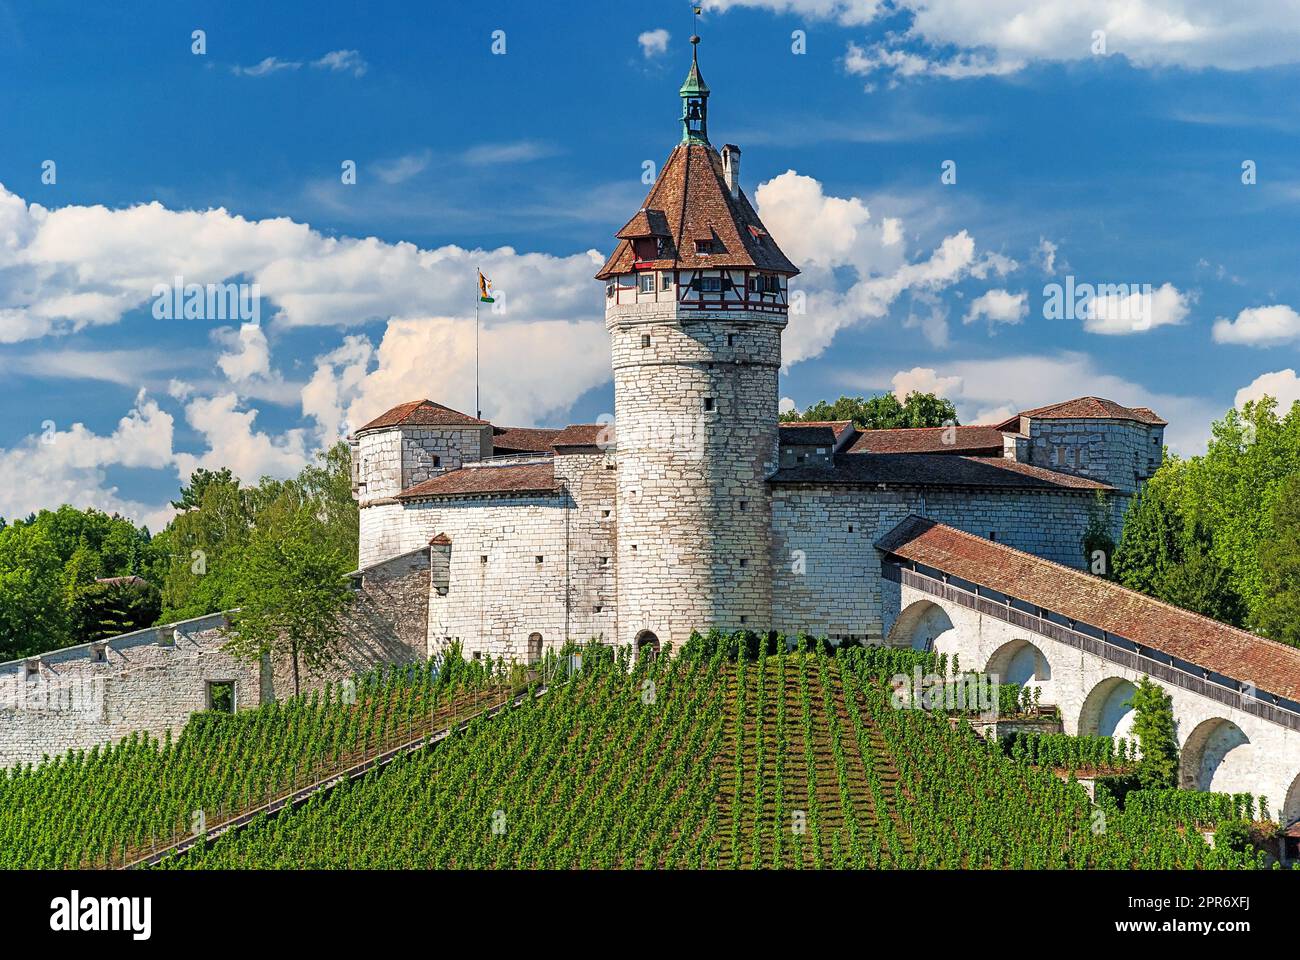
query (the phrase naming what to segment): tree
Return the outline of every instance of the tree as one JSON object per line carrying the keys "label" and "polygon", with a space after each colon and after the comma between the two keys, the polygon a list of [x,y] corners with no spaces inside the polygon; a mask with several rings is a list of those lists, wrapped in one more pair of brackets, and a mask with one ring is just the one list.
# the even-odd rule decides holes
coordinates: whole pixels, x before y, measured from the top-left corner
{"label": "tree", "polygon": [[1139,741],[1141,753],[1136,775],[1144,789],[1164,789],[1177,787],[1179,756],[1171,699],[1159,685],[1144,676],[1136,689],[1131,703],[1135,712],[1132,731]]}
{"label": "tree", "polygon": [[1104,491],[1098,490],[1088,509],[1088,520],[1082,543],[1086,568],[1095,574],[1108,579],[1114,579],[1112,567],[1115,545],[1111,532],[1111,508],[1109,500]]}
{"label": "tree", "polygon": [[791,411],[779,416],[783,423],[852,420],[862,430],[928,427],[938,427],[958,423],[955,407],[951,402],[932,394],[913,391],[900,403],[893,393],[886,393],[868,398],[843,396],[833,403],[821,401],[802,411]]}
{"label": "tree", "polygon": [[315,672],[335,663],[344,634],[343,616],[354,597],[345,576],[352,564],[329,539],[325,526],[321,524],[311,503],[283,512],[275,521],[255,529],[243,552],[237,582],[240,610],[233,615],[227,649],[239,659],[255,661],[267,656],[276,659],[287,657],[292,664],[295,695],[299,692],[301,671]]}
{"label": "tree", "polygon": [[1113,557],[1114,577],[1127,588],[1158,596],[1158,587],[1169,568],[1181,562],[1184,521],[1177,491],[1184,464],[1175,458],[1166,458],[1156,473],[1136,494],[1125,516],[1120,542]]}
{"label": "tree", "polygon": [[75,590],[69,604],[69,619],[73,643],[85,643],[143,629],[155,623],[161,610],[161,594],[155,586],[137,576],[90,583]]}
{"label": "tree", "polygon": [[239,482],[228,467],[214,472],[202,467],[192,472],[189,486],[181,486],[181,495],[179,500],[171,501],[171,506],[178,510],[185,511],[198,508],[202,503],[204,494],[208,487],[215,484],[239,486]]}
{"label": "tree", "polygon": [[1259,606],[1255,621],[1261,632],[1275,640],[1300,647],[1300,474],[1294,474],[1283,485],[1272,511],[1272,537],[1259,546],[1259,563],[1265,596]]}
{"label": "tree", "polygon": [[1180,562],[1169,566],[1160,574],[1155,585],[1156,596],[1174,605],[1232,625],[1242,626],[1246,612],[1245,605],[1233,586],[1230,572],[1215,555],[1210,537],[1205,532],[1197,531],[1190,543],[1186,545]]}
{"label": "tree", "polygon": [[7,528],[0,538],[0,659],[14,659],[67,645],[68,634],[63,567],[47,531],[24,523]]}

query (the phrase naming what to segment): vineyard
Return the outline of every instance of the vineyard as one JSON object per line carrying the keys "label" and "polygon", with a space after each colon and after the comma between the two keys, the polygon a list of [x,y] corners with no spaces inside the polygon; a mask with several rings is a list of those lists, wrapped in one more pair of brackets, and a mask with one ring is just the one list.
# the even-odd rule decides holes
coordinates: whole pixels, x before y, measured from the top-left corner
{"label": "vineyard", "polygon": [[[789,653],[727,642],[690,644],[680,655],[633,663],[606,648],[584,648],[578,660],[549,658],[538,674],[509,681],[483,665],[449,661],[441,670],[379,672],[347,688],[233,716],[198,715],[175,741],[134,738],[108,749],[79,753],[0,778],[0,866],[57,867],[120,865],[365,758],[467,719],[465,726],[433,745],[399,752],[388,762],[272,815],[253,815],[247,824],[161,860],[163,868],[1235,868],[1263,866],[1262,853],[1210,846],[1200,831],[1252,813],[1240,798],[1189,800],[1136,790],[1123,804],[1104,794],[1096,805],[1060,766],[1123,767],[1127,748],[1076,737],[991,745],[945,713],[892,707],[887,677],[913,668],[944,669],[934,657],[898,651],[805,649]],[[503,707],[494,717],[480,715],[488,702]]]}

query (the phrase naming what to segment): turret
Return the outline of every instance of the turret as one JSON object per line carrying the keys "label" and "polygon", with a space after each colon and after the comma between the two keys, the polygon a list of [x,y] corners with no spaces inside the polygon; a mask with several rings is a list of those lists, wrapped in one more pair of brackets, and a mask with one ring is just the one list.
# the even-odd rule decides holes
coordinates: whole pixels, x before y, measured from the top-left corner
{"label": "turret", "polygon": [[597,277],[606,282],[606,323],[611,339],[614,370],[620,642],[682,644],[693,629],[769,629],[771,616],[770,507],[765,480],[778,466],[778,376],[781,360],[781,333],[787,321],[787,283],[798,271],[767,232],[739,184],[739,149],[729,145],[727,162],[707,140],[708,89],[698,65],[698,37],[692,37],[692,64],[683,87],[682,135],[641,207],[617,234],[619,243]]}

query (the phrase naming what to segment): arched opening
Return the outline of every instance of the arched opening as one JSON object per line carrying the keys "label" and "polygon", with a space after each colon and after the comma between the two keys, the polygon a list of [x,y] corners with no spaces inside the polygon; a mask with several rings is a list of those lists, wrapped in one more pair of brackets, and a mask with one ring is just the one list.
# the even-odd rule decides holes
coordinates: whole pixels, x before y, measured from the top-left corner
{"label": "arched opening", "polygon": [[532,665],[537,663],[542,659],[543,639],[542,634],[538,632],[534,632],[529,635],[527,642],[527,664]]}
{"label": "arched opening", "polygon": [[953,629],[952,622],[943,608],[929,600],[917,600],[902,611],[890,630],[887,640],[888,646],[931,652],[935,648],[935,642],[942,634]]}
{"label": "arched opening", "polygon": [[1283,826],[1288,826],[1300,820],[1300,774],[1298,774],[1289,787],[1279,816]]}
{"label": "arched opening", "polygon": [[1039,697],[1042,704],[1054,703],[1051,694],[1052,673],[1050,664],[1045,655],[1036,645],[1025,639],[1016,639],[1001,645],[990,657],[984,672],[990,676],[996,676],[1000,683],[1015,684],[1041,690]]}
{"label": "arched opening", "polygon": [[656,634],[648,630],[644,630],[637,635],[635,643],[638,657],[645,656],[652,658],[657,657],[660,651],[660,641]]}
{"label": "arched opening", "polygon": [[1189,734],[1181,750],[1179,771],[1180,785],[1186,789],[1240,792],[1251,780],[1249,739],[1236,724],[1224,718],[1216,717],[1201,722]]}
{"label": "arched opening", "polygon": [[1132,729],[1135,713],[1132,703],[1137,687],[1127,679],[1112,677],[1101,681],[1093,687],[1085,699],[1080,712],[1078,731],[1080,735],[1110,736],[1116,738],[1132,738]]}

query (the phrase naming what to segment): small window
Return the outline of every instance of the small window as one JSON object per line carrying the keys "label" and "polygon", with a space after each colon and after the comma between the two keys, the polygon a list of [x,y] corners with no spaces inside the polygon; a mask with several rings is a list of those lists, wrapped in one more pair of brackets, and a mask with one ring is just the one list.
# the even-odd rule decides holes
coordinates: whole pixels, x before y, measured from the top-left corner
{"label": "small window", "polygon": [[714,242],[711,237],[707,239],[697,239],[695,242],[695,252],[699,255],[708,255],[714,253]]}
{"label": "small window", "polygon": [[535,555],[535,563],[539,565],[543,563],[544,559],[543,555]]}
{"label": "small window", "polygon": [[641,347],[646,348],[650,347],[651,343],[651,338],[649,334],[642,334],[641,337]]}
{"label": "small window", "polygon": [[616,284],[612,279],[606,282],[606,298],[613,298],[616,290]]}
{"label": "small window", "polygon": [[39,678],[40,668],[39,660],[28,660],[25,665],[25,677],[29,680]]}
{"label": "small window", "polygon": [[207,686],[207,706],[209,710],[228,713],[234,713],[236,708],[236,685],[234,681],[208,681]]}
{"label": "small window", "polygon": [[631,552],[637,552],[638,548],[636,544],[632,544],[631,547]]}
{"label": "small window", "polygon": [[94,644],[91,649],[91,661],[94,663],[107,663],[107,648],[106,644]]}
{"label": "small window", "polygon": [[475,661],[481,661],[482,657],[482,651],[474,651],[471,658]]}
{"label": "small window", "polygon": [[661,275],[661,290],[667,291],[667,290],[671,289],[673,281],[673,276],[671,272],[663,272]]}
{"label": "small window", "polygon": [[739,561],[739,566],[743,568],[747,566],[747,559],[742,557]]}
{"label": "small window", "polygon": [[722,289],[722,281],[720,277],[714,276],[711,277],[708,276],[699,278],[699,287],[702,292],[720,292]]}
{"label": "small window", "polygon": [[603,606],[598,604],[593,606],[593,612],[598,613],[602,612]]}
{"label": "small window", "polygon": [[734,334],[727,334],[727,346],[731,347],[735,345],[735,338]]}
{"label": "small window", "polygon": [[714,410],[714,398],[710,397],[705,397],[703,400],[703,409],[707,412]]}
{"label": "small window", "polygon": [[742,499],[739,503],[739,512],[747,512],[748,505],[748,501]]}
{"label": "small window", "polygon": [[854,532],[854,525],[850,523],[850,524],[847,525],[847,532],[852,533]]}
{"label": "small window", "polygon": [[989,536],[990,541],[997,541],[997,535],[995,531],[990,531]]}
{"label": "small window", "polygon": [[432,459],[433,461],[433,465],[435,468],[440,467],[440,456],[435,455]]}
{"label": "small window", "polygon": [[600,566],[608,566],[610,558],[607,556],[603,556],[599,558]]}
{"label": "small window", "polygon": [[740,623],[743,624],[747,623],[747,619],[748,619],[746,615],[741,615],[739,619]]}
{"label": "small window", "polygon": [[480,555],[480,563],[486,564],[488,560],[488,555]]}
{"label": "small window", "polygon": [[543,641],[542,633],[534,632],[529,635],[527,642],[527,655],[529,664],[536,664],[542,659]]}
{"label": "small window", "polygon": [[602,509],[601,514],[602,518],[609,518],[611,515],[611,510],[607,509]]}
{"label": "small window", "polygon": [[652,273],[643,273],[638,275],[638,288],[641,293],[655,293],[655,275]]}

